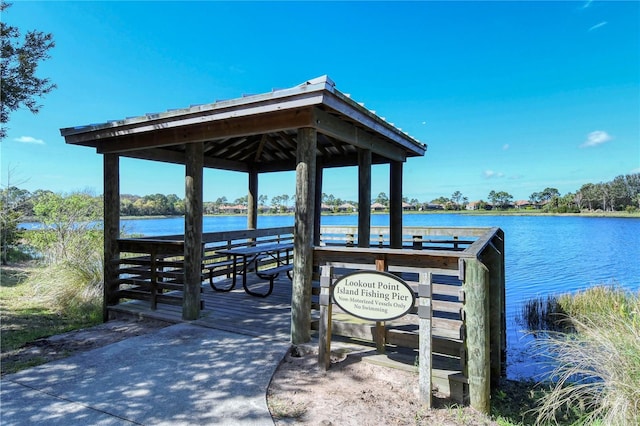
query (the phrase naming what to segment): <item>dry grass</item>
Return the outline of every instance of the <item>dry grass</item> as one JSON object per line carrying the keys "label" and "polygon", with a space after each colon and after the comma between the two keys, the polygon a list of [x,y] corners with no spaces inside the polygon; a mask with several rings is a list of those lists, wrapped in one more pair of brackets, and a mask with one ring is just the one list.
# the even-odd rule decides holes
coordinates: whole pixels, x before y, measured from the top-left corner
{"label": "dry grass", "polygon": [[549,379],[553,384],[551,390],[543,396],[537,420],[539,424],[550,424],[573,418],[580,424],[596,424],[617,425],[640,424],[640,296],[626,293],[618,289],[607,287],[599,287],[569,296],[564,296],[559,300],[576,332],[546,332],[545,337],[538,340],[537,345],[541,353],[546,355],[554,367]]}

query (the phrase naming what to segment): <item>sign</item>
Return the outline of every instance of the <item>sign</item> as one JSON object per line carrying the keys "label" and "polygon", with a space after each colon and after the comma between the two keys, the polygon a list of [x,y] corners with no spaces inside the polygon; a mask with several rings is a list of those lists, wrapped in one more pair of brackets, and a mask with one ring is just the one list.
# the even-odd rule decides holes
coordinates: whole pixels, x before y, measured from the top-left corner
{"label": "sign", "polygon": [[406,314],[415,306],[415,296],[413,291],[407,283],[399,278],[389,273],[373,271],[360,271],[343,276],[337,280],[332,290],[332,298],[341,309],[350,314],[363,319],[377,321],[386,321],[401,317]]}

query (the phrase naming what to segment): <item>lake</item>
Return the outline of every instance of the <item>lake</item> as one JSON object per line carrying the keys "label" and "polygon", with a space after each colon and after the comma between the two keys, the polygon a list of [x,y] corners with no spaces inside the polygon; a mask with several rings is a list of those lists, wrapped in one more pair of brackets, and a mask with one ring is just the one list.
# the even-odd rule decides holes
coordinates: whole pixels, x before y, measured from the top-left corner
{"label": "lake", "polygon": [[[507,373],[510,378],[530,377],[538,372],[531,366],[531,358],[526,350],[531,337],[521,332],[522,326],[516,323],[515,318],[525,300],[536,296],[569,292],[597,284],[616,284],[633,291],[640,290],[640,219],[567,216],[502,216],[451,214],[408,214],[403,217],[404,226],[447,226],[500,227],[505,233],[505,259],[508,349],[508,364]],[[167,218],[162,219],[132,219],[122,220],[122,225],[127,233],[142,234],[146,236],[184,233],[184,218]],[[203,232],[210,232],[246,228],[246,216],[206,216],[204,220]],[[289,216],[258,216],[258,226],[262,228],[294,225],[294,217]],[[321,225],[357,225],[357,215],[328,215],[321,218]],[[372,226],[388,226],[389,216],[384,214],[373,214],[371,218]]]}

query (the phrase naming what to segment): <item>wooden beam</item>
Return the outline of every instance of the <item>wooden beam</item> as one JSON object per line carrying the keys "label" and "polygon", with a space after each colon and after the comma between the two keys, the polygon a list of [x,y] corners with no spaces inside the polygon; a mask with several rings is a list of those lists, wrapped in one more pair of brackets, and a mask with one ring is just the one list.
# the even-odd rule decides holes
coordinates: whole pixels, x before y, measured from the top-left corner
{"label": "wooden beam", "polygon": [[104,228],[104,259],[103,312],[103,321],[108,321],[108,306],[118,304],[118,298],[116,294],[118,288],[118,263],[116,262],[119,258],[118,241],[120,229],[120,188],[119,165],[119,156],[114,154],[108,154],[103,156],[103,178]]}
{"label": "wooden beam", "polygon": [[[164,148],[153,148],[139,151],[127,151],[120,156],[124,157],[163,162],[183,165],[187,163],[185,152],[171,150]],[[212,168],[231,171],[248,172],[249,168],[247,164],[242,162],[234,161],[223,159],[206,157],[208,158],[204,158],[203,167]]]}
{"label": "wooden beam", "polygon": [[[310,109],[300,109],[273,112],[255,115],[250,117],[232,117],[221,120],[207,121],[202,123],[192,122],[177,127],[159,128],[152,126],[144,132],[110,136],[96,141],[96,146],[98,153],[117,153],[159,147],[175,145],[183,143],[204,142],[220,138],[237,137],[288,130],[311,125],[314,117]],[[66,143],[71,143],[68,138]]]}
{"label": "wooden beam", "polygon": [[307,343],[310,339],[312,270],[314,228],[316,157],[317,134],[315,129],[307,127],[298,130],[297,145],[296,187],[295,200],[296,204],[294,232],[294,259],[291,308],[291,340],[293,344]]}
{"label": "wooden beam", "polygon": [[363,247],[368,248],[370,245],[371,207],[371,161],[372,155],[371,150],[365,149],[358,149],[358,211],[358,247]]}
{"label": "wooden beam", "polygon": [[203,143],[187,144],[187,160],[185,170],[185,238],[184,261],[184,287],[182,316],[183,320],[197,320],[200,313],[200,298],[202,263],[203,198]]}
{"label": "wooden beam", "polygon": [[265,145],[267,141],[267,135],[266,133],[262,135],[258,148],[255,153],[254,162],[259,162]]}
{"label": "wooden beam", "polygon": [[374,153],[378,154],[395,161],[406,161],[406,151],[403,149],[391,143],[391,141],[383,139],[357,127],[351,122],[344,121],[332,115],[317,108],[314,108],[314,127],[320,132],[329,136],[348,143],[359,148],[369,149]]}

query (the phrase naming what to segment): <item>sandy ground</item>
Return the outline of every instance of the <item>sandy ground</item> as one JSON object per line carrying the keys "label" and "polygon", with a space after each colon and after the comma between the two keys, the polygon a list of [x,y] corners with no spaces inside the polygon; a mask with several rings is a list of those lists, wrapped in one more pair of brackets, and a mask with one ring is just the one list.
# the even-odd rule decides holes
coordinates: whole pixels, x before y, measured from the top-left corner
{"label": "sandy ground", "polygon": [[477,425],[494,424],[485,417],[468,408],[456,406],[439,399],[434,399],[434,410],[426,409],[420,402],[417,373],[375,364],[353,354],[333,357],[330,369],[326,371],[318,366],[317,353],[307,349],[307,353],[299,349],[294,349],[285,357],[273,377],[267,396],[272,416],[276,425],[352,425],[356,426],[399,425]]}
{"label": "sandy ground", "polygon": [[[338,425],[342,426],[395,425],[474,425],[495,424],[471,409],[448,405],[443,401],[436,400],[435,406],[440,408],[428,410],[419,403],[418,374],[394,368],[371,364],[354,355],[333,357],[331,368],[327,371],[318,367],[316,353],[309,349],[304,350],[295,348],[289,353],[278,367],[268,390],[267,399],[275,425]],[[36,340],[23,348],[9,352],[3,352],[0,356],[2,363],[9,362],[37,360],[51,361],[156,330],[169,324],[161,322],[116,320],[90,328]]]}

